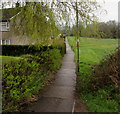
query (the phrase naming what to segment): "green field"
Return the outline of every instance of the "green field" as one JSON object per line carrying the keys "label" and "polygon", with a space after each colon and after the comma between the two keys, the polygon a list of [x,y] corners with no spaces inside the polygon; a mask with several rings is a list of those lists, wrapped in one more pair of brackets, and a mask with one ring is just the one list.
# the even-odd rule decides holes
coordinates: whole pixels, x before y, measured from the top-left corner
{"label": "green field", "polygon": [[[118,40],[116,39],[102,39],[86,38],[80,38],[80,61],[83,62],[87,63],[88,64],[97,64],[107,55],[114,52],[114,50],[118,45]],[[69,42],[75,52],[76,52],[76,47],[75,38],[73,37],[68,37]]]}
{"label": "green field", "polygon": [[8,63],[12,61],[15,61],[20,59],[20,57],[7,56],[0,56],[0,62],[3,64]]}
{"label": "green field", "polygon": [[[77,81],[80,82],[80,86],[78,82],[77,86],[78,86],[77,88],[81,90],[77,92],[82,98],[83,100],[87,105],[90,112],[117,112],[118,110],[118,103],[114,100],[107,100],[107,97],[106,97],[109,93],[109,91],[107,91],[109,87],[105,89],[102,89],[96,92],[88,90],[90,85],[89,83],[90,77],[92,73],[92,69],[94,66],[95,65],[99,64],[102,60],[106,58],[106,56],[110,54],[115,52],[115,50],[118,46],[118,39],[104,39],[86,38],[80,38],[80,73],[76,73],[78,74],[78,78]],[[75,53],[75,60],[76,58],[76,53],[77,51],[76,46],[75,37],[68,37],[69,44],[70,44],[72,48]]]}

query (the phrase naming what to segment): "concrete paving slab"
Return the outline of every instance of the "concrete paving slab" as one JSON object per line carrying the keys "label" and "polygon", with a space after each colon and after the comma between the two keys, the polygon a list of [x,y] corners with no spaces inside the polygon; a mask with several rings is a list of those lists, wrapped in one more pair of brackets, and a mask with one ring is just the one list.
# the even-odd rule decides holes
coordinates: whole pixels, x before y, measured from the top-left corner
{"label": "concrete paving slab", "polygon": [[68,75],[73,74],[74,75],[76,71],[72,69],[68,69],[62,68],[56,73],[59,74],[64,74]]}
{"label": "concrete paving slab", "polygon": [[37,102],[36,102],[33,104],[27,107],[30,107],[26,110],[24,111],[27,112],[72,112],[73,105],[74,101],[73,99],[68,99],[54,98],[49,98],[43,97]]}
{"label": "concrete paving slab", "polygon": [[71,87],[65,86],[58,86],[55,85],[51,86],[51,87],[47,89],[48,90],[44,92],[42,96],[47,97],[53,97],[57,98],[70,99],[74,99],[74,94],[75,88],[70,86]]}
{"label": "concrete paving slab", "polygon": [[[57,75],[55,79],[58,77],[65,77],[72,78],[73,79],[77,77],[75,76],[77,75],[73,74],[70,73],[66,75],[66,73],[61,73],[57,74]],[[64,82],[65,84],[65,81]]]}
{"label": "concrete paving slab", "polygon": [[66,62],[62,63],[62,68],[67,69],[65,68],[70,69],[75,69],[76,67],[74,63],[72,62]]}
{"label": "concrete paving slab", "polygon": [[64,76],[57,76],[55,80],[54,84],[58,86],[73,86],[74,87],[76,83],[76,77],[75,76],[73,77],[74,76],[68,77],[70,76],[66,76],[62,75]]}
{"label": "concrete paving slab", "polygon": [[63,63],[64,61],[69,62],[74,62],[74,58],[73,60],[74,56],[70,54],[66,54],[63,59]]}

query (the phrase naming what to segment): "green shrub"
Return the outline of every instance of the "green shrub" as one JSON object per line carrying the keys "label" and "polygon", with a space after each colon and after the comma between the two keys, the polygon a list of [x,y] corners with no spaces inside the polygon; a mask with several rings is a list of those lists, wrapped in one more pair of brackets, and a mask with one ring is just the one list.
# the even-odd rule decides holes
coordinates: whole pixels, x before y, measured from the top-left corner
{"label": "green shrub", "polygon": [[[42,64],[44,64],[44,67],[48,67],[49,69],[48,70],[56,70],[59,69],[59,67],[60,65],[59,65],[61,60],[61,55],[60,55],[60,51],[58,49],[54,49],[54,50],[48,50],[47,54],[46,52],[44,52],[41,55],[42,58],[44,59],[42,60]],[[44,61],[46,61],[45,63]],[[46,57],[47,57],[47,58]],[[43,62],[44,62],[44,63]],[[47,69],[47,68],[46,69]]]}
{"label": "green shrub", "polygon": [[[40,66],[39,64],[33,61],[34,62],[30,63],[23,59],[16,63],[12,62],[11,64],[6,64],[4,65],[3,74],[3,78],[2,82],[3,80],[2,86],[3,84],[3,109],[9,109],[9,107],[14,106],[20,105],[18,103],[22,102],[26,100],[26,96],[28,99],[33,94],[34,90],[36,87],[36,82],[39,78],[39,83],[41,84],[41,80],[44,80],[42,79],[44,74],[43,75],[43,71],[42,73],[39,68]],[[38,76],[39,73],[39,77]],[[32,84],[32,88],[31,86]]]}
{"label": "green shrub", "polygon": [[103,60],[100,64],[95,66],[94,72],[91,77],[91,82],[93,87],[94,85],[94,88],[98,89],[100,88],[104,88],[104,86],[109,85],[115,85],[118,90],[120,90],[120,83],[119,85],[120,81],[119,73],[120,71],[119,67],[120,65],[119,58],[120,50],[120,46],[116,51],[116,53],[110,55]]}
{"label": "green shrub", "polygon": [[43,87],[47,80],[56,70],[60,68],[61,64],[61,60],[62,56],[59,49],[48,49],[47,50],[40,54],[32,55],[25,55],[21,56],[24,57],[18,61],[9,63],[10,64],[4,64],[2,72],[3,80],[2,79],[3,93],[3,111],[6,112],[14,111],[18,109],[19,109],[20,105],[21,104],[25,102],[28,99],[32,97],[32,95],[37,94]]}

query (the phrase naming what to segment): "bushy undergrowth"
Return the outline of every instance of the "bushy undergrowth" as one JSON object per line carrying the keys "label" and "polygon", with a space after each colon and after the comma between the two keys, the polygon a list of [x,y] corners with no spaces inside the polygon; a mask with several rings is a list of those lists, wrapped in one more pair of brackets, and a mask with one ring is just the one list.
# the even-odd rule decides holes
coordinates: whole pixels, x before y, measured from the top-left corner
{"label": "bushy undergrowth", "polygon": [[54,72],[60,68],[61,64],[61,60],[62,56],[59,49],[49,49],[40,54],[32,55],[23,55],[22,58],[17,61],[9,63],[10,64],[4,64],[2,72],[2,77],[3,95],[3,111],[6,112],[14,111],[18,110],[21,105],[23,104],[34,95],[36,94],[42,89],[46,82],[48,78],[50,78]]}
{"label": "bushy undergrowth", "polygon": [[120,79],[119,75],[120,71],[119,67],[120,65],[120,57],[119,59],[120,53],[120,47],[116,50],[117,52],[111,55],[107,55],[109,56],[98,65],[95,66],[94,71],[94,72],[91,79],[92,87],[95,89],[97,89],[105,87],[107,85],[114,85],[116,89],[119,89],[120,91]]}
{"label": "bushy undergrowth", "polygon": [[[120,79],[119,75],[120,71],[119,67],[120,65],[119,56],[120,52],[120,48],[119,48],[116,50],[117,52],[111,55],[107,55],[109,56],[107,57],[98,65],[96,65],[91,76],[90,81],[89,79],[90,88],[89,88],[93,93],[92,92],[93,100],[96,95],[96,102],[95,104],[98,109],[94,109],[94,108],[92,110],[90,107],[90,111],[95,110],[94,111],[98,112],[96,111],[106,112],[104,111],[111,112],[119,112],[120,110],[120,104],[119,100],[120,98],[119,94],[120,90]],[[88,103],[90,106],[92,102],[88,102]],[[102,102],[104,105],[105,106],[101,106]],[[97,104],[98,102],[99,100],[99,104]],[[107,108],[104,108],[105,107]]]}
{"label": "bushy undergrowth", "polygon": [[[89,108],[89,111],[94,112],[119,112],[120,106],[120,101],[119,103],[120,95],[119,97],[120,85],[120,79],[119,75],[120,71],[119,66],[120,66],[119,57],[120,49],[118,48],[116,53],[112,54],[113,55],[108,55],[99,65],[95,65],[93,71],[91,67],[84,70],[88,73],[88,75],[84,73],[83,74],[85,77],[78,79],[77,91],[81,92],[82,99],[83,98],[87,104]],[[79,73],[81,74],[77,74],[81,76],[82,74],[82,72]],[[82,71],[84,71],[83,68]]]}

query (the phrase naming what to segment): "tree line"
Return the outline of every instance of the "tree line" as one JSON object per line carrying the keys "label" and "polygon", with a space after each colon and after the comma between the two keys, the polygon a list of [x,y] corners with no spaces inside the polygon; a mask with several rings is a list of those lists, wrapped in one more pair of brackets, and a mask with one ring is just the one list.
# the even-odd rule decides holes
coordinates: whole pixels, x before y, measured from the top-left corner
{"label": "tree line", "polygon": [[[117,38],[120,38],[119,32],[117,31],[119,31],[118,26],[119,25],[116,21],[112,20],[114,21],[102,22],[98,22],[94,21],[92,22],[93,23],[87,24],[80,22],[79,23],[78,32],[79,30],[79,36],[84,37],[88,37],[103,38],[112,38],[110,39],[115,38],[113,39]],[[61,31],[63,32],[65,32],[69,33],[70,36],[75,36],[76,32],[75,34],[76,29],[76,25],[71,26],[73,27],[63,27],[65,28]]]}

